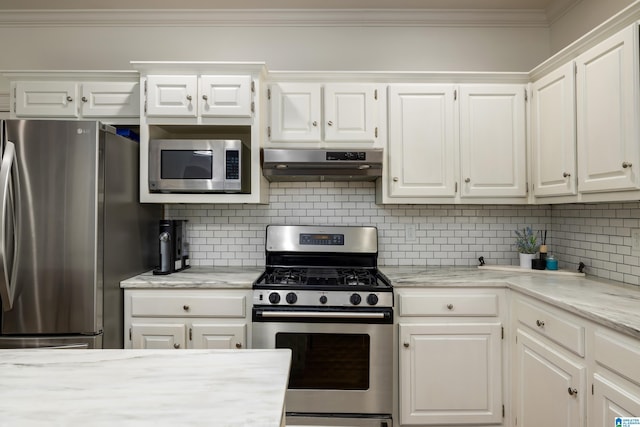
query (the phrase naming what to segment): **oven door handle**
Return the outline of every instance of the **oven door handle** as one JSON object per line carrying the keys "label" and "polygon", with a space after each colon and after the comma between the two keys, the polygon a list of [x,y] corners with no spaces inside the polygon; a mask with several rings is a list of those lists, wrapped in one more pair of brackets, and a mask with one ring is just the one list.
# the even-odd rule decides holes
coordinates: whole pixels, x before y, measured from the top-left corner
{"label": "oven door handle", "polygon": [[387,317],[387,313],[383,312],[369,312],[365,313],[357,312],[326,312],[304,311],[257,311],[257,316],[265,318],[299,318],[334,319],[384,319]]}

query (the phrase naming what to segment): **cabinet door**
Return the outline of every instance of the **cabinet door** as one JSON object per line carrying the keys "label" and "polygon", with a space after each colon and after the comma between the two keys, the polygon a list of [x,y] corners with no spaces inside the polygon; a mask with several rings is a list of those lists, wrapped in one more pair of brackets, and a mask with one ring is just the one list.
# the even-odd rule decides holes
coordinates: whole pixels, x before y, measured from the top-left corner
{"label": "cabinet door", "polygon": [[77,85],[73,82],[16,82],[14,90],[15,113],[16,117],[59,117],[78,118],[77,103]]}
{"label": "cabinet door", "polygon": [[470,324],[452,324],[399,324],[400,353],[399,360],[400,423],[404,425],[422,424],[500,424],[502,420],[502,388],[501,325],[492,323]]}
{"label": "cabinet door", "polygon": [[321,89],[319,84],[293,83],[278,83],[270,86],[270,140],[276,142],[321,142]]}
{"label": "cabinet door", "polygon": [[460,89],[460,131],[462,191],[461,197],[526,197],[525,114],[524,85],[462,85]]}
{"label": "cabinet door", "polygon": [[575,117],[575,64],[571,62],[533,83],[532,88],[532,123],[531,127],[534,185],[534,196],[559,196],[576,194],[576,146]]}
{"label": "cabinet door", "polygon": [[455,197],[456,145],[454,122],[454,85],[425,84],[405,85],[398,84],[389,86],[389,162],[390,196],[395,197]]}
{"label": "cabinet door", "polygon": [[621,384],[616,384],[616,381],[602,374],[596,373],[593,378],[593,385],[594,403],[592,409],[593,426],[602,426],[615,425],[613,421],[616,417],[640,417],[640,394],[636,388],[635,392]]}
{"label": "cabinet door", "polygon": [[639,188],[640,172],[640,160],[638,142],[638,66],[637,44],[638,40],[638,27],[634,25],[592,48],[577,58],[577,123],[579,182],[579,192],[590,192],[633,189]]}
{"label": "cabinet door", "polygon": [[190,332],[190,339],[192,342],[191,346],[195,349],[237,349],[246,348],[246,334],[247,324],[219,324],[207,322],[198,322],[192,324]]}
{"label": "cabinet door", "polygon": [[138,117],[140,113],[139,99],[140,95],[138,82],[99,82],[95,83],[83,83],[81,91],[81,111],[83,117]]}
{"label": "cabinet door", "polygon": [[181,322],[154,323],[156,324],[132,322],[131,327],[131,332],[132,348],[137,349],[182,349],[186,348],[186,324]]}
{"label": "cabinet door", "polygon": [[583,364],[577,362],[562,353],[535,339],[524,331],[517,329],[517,336],[514,386],[517,423],[519,427],[559,426],[566,427],[586,427],[585,407],[586,391],[586,369]]}
{"label": "cabinet door", "polygon": [[376,126],[377,108],[376,91],[375,86],[371,84],[326,84],[324,88],[324,140],[330,142],[349,142],[353,141],[364,142],[375,142],[377,135]]}
{"label": "cabinet door", "polygon": [[150,75],[147,79],[147,104],[146,115],[149,117],[197,117],[197,76],[193,75]]}
{"label": "cabinet door", "polygon": [[251,89],[252,83],[250,76],[214,76],[204,75],[200,77],[199,94],[200,105],[199,109],[201,117],[251,117],[252,113],[252,93]]}

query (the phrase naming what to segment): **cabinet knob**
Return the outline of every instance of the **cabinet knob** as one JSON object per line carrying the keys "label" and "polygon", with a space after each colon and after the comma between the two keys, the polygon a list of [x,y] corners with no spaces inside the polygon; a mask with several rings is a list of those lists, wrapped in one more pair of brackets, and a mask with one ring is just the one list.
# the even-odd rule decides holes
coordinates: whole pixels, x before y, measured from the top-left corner
{"label": "cabinet knob", "polygon": [[465,177],[465,183],[470,183],[471,179],[467,177],[466,179]]}
{"label": "cabinet knob", "polygon": [[570,396],[574,396],[578,394],[578,390],[575,388],[569,387],[568,389],[568,393]]}
{"label": "cabinet knob", "polygon": [[622,164],[622,168],[628,168],[632,167],[632,163],[630,162],[623,162]]}
{"label": "cabinet knob", "polygon": [[72,102],[73,100],[74,99],[70,96],[67,96],[66,99],[68,102]]}
{"label": "cabinet knob", "polygon": [[242,348],[242,344],[238,342],[238,343],[235,344],[235,347],[238,349]]}
{"label": "cabinet knob", "polygon": [[312,124],[314,127],[317,127],[318,124],[317,121],[313,121]]}
{"label": "cabinet knob", "polygon": [[409,348],[409,344],[408,342],[404,342],[403,345],[405,348]]}
{"label": "cabinet knob", "polygon": [[564,172],[562,176],[565,178],[567,178],[571,176],[571,174],[566,172]]}
{"label": "cabinet knob", "polygon": [[453,310],[454,307],[453,304],[447,304],[447,306],[446,306],[448,310]]}
{"label": "cabinet knob", "polygon": [[180,348],[180,344],[178,343],[174,343],[173,346],[175,349],[179,349]]}
{"label": "cabinet knob", "polygon": [[205,93],[205,95],[202,95],[202,99],[205,101],[209,100],[208,99],[208,97]]}
{"label": "cabinet knob", "polygon": [[541,320],[536,320],[536,325],[539,327],[543,327],[545,326],[545,322]]}
{"label": "cabinet knob", "polygon": [[192,100],[192,96],[191,95],[187,95],[186,98],[189,102],[190,101]]}
{"label": "cabinet knob", "polygon": [[331,126],[333,125],[333,122],[332,121],[328,121],[328,125]]}
{"label": "cabinet knob", "polygon": [[183,305],[183,310],[185,311],[189,311],[190,307],[189,305]]}
{"label": "cabinet knob", "polygon": [[83,103],[84,101],[85,103],[89,101],[88,100],[87,98],[83,96],[81,99]]}
{"label": "cabinet knob", "polygon": [[399,178],[397,177],[393,177],[393,181],[396,182],[400,181],[399,180]]}

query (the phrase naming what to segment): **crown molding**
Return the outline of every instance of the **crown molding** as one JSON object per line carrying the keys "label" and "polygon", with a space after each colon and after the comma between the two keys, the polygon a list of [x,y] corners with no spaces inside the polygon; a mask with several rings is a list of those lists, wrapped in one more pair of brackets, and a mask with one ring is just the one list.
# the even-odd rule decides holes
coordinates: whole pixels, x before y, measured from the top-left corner
{"label": "crown molding", "polygon": [[0,27],[127,27],[131,26],[154,27],[172,27],[207,26],[230,27],[240,26],[307,27],[321,26],[326,27],[357,26],[462,27],[548,27],[546,12],[542,10],[458,10],[390,9],[302,10],[298,9],[278,10],[239,10],[228,9],[224,10],[33,10],[8,10],[0,12]]}

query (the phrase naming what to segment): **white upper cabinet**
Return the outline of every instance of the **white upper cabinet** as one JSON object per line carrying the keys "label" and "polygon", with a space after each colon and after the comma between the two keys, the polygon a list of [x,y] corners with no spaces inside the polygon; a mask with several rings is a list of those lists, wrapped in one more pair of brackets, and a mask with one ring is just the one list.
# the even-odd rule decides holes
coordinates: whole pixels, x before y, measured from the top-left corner
{"label": "white upper cabinet", "polygon": [[325,141],[333,141],[337,142],[348,141],[366,141],[373,142],[377,139],[376,122],[376,89],[374,85],[368,84],[343,84],[335,83],[325,85],[324,92],[324,119]]}
{"label": "white upper cabinet", "polygon": [[280,141],[321,142],[321,86],[317,84],[292,83],[271,84],[269,91],[270,105],[270,141]]}
{"label": "white upper cabinet", "polygon": [[251,117],[253,111],[252,102],[252,80],[250,76],[214,76],[204,75],[200,77],[199,93],[200,105],[199,109],[201,116]]}
{"label": "white upper cabinet", "polygon": [[108,119],[117,118],[139,118],[139,85],[137,78],[130,81],[82,81],[74,80],[72,76],[64,76],[69,80],[61,81],[48,81],[18,80],[13,83],[13,118],[71,118],[75,119],[90,118]]}
{"label": "white upper cabinet", "polygon": [[376,84],[344,83],[275,83],[270,85],[269,93],[270,111],[269,142],[306,143],[337,143],[352,142],[373,145],[378,141],[378,104],[377,100],[378,88]]}
{"label": "white upper cabinet", "polygon": [[532,119],[531,128],[533,178],[534,195],[538,197],[575,195],[577,178],[576,169],[575,95],[575,69],[574,63],[570,62],[536,81],[532,85],[531,115]]}
{"label": "white upper cabinet", "polygon": [[389,86],[389,170],[387,176],[389,180],[390,197],[454,197],[457,167],[454,110],[454,85],[440,84],[394,84]]}
{"label": "white upper cabinet", "polygon": [[147,98],[146,115],[149,117],[170,117],[174,116],[189,117],[197,117],[197,75],[150,75],[147,79],[146,84]]}
{"label": "white upper cabinet", "polygon": [[140,112],[139,101],[139,82],[93,82],[81,84],[81,115],[84,117],[107,117],[111,116],[124,117],[138,117]]}
{"label": "white upper cabinet", "polygon": [[576,58],[577,70],[577,115],[578,187],[580,192],[601,192],[623,190],[631,190],[640,188],[640,171],[639,122],[640,112],[638,106],[638,25],[633,25],[593,47]]}
{"label": "white upper cabinet", "polygon": [[524,85],[516,84],[484,84],[472,85],[460,85],[460,137],[461,159],[461,197],[525,197],[527,193],[526,184],[526,146]]}
{"label": "white upper cabinet", "polygon": [[149,75],[146,82],[147,98],[146,117],[174,117],[185,118],[208,117],[251,117],[253,112],[252,103],[252,80],[250,75]]}

